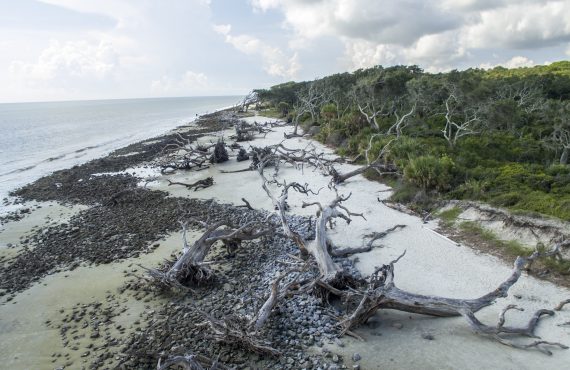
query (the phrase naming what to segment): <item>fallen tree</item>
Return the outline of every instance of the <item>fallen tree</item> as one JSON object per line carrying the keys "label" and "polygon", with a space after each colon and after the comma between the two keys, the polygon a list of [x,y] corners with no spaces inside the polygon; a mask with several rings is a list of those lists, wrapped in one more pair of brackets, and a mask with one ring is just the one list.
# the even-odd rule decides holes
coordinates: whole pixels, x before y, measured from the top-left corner
{"label": "fallen tree", "polygon": [[169,186],[176,185],[180,185],[185,187],[189,190],[193,190],[196,191],[200,189],[208,188],[214,184],[214,180],[213,177],[207,177],[206,179],[202,179],[190,184],[181,182],[174,182],[170,180],[167,179],[168,185]]}
{"label": "fallen tree", "polygon": [[332,182],[335,184],[340,184],[353,177],[364,173],[369,170],[375,170],[380,176],[389,175],[399,175],[398,169],[395,165],[384,161],[384,157],[388,153],[390,144],[392,143],[392,140],[387,143],[378,154],[376,158],[372,161],[369,157],[369,154],[372,148],[372,141],[380,134],[375,134],[370,137],[368,146],[364,153],[366,161],[366,165],[361,166],[353,170],[343,174],[338,172],[332,165],[328,166],[327,171],[330,176],[332,176]]}
{"label": "fallen tree", "polygon": [[183,253],[171,266],[161,269],[151,269],[145,268],[153,281],[164,287],[186,290],[194,284],[198,284],[211,279],[213,275],[204,260],[210,250],[215,243],[219,241],[223,242],[229,254],[240,246],[242,241],[247,240],[253,240],[265,236],[273,235],[273,227],[266,227],[264,222],[255,221],[249,222],[238,228],[232,228],[228,221],[220,221],[212,224],[200,223],[205,229],[204,233],[191,245],[188,244],[186,235],[187,231],[187,224],[182,222],[183,232]]}

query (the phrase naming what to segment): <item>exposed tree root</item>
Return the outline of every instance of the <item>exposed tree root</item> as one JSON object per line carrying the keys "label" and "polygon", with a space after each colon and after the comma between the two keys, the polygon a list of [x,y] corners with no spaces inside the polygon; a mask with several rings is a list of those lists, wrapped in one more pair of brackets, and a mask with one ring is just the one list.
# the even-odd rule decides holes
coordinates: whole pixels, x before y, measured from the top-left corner
{"label": "exposed tree root", "polygon": [[197,190],[206,188],[210,187],[214,184],[214,180],[213,177],[208,177],[208,178],[196,181],[196,182],[190,184],[179,182],[174,182],[170,180],[166,180],[168,181],[168,186],[174,185],[178,185],[185,186],[188,190],[192,190],[197,191]]}
{"label": "exposed tree root", "polygon": [[232,249],[236,249],[243,240],[251,240],[259,238],[263,236],[268,236],[273,234],[272,227],[268,227],[262,222],[250,222],[236,229],[232,228],[221,228],[227,226],[231,226],[225,221],[221,221],[211,225],[204,225],[206,229],[202,236],[189,246],[186,239],[186,224],[182,224],[183,228],[183,255],[166,271],[161,271],[154,269],[147,269],[149,276],[153,278],[154,282],[166,287],[181,289],[180,288],[210,280],[214,276],[204,263],[204,259],[213,245],[218,241],[222,241],[230,253]]}
{"label": "exposed tree root", "polygon": [[340,291],[334,288],[333,293],[339,295],[347,302],[353,302],[356,307],[352,313],[344,318],[339,324],[343,333],[348,331],[366,322],[378,309],[387,308],[413,313],[435,316],[463,316],[474,331],[478,333],[487,335],[503,344],[516,348],[524,349],[535,348],[546,354],[552,354],[544,345],[555,346],[564,349],[569,348],[562,344],[544,341],[538,341],[528,344],[517,344],[502,337],[505,334],[531,337],[536,338],[534,331],[541,316],[546,315],[552,316],[555,312],[544,309],[537,311],[527,325],[523,327],[505,327],[505,313],[517,306],[508,306],[502,311],[497,326],[493,327],[481,323],[474,315],[477,311],[494,303],[496,299],[507,296],[509,288],[516,283],[528,261],[539,257],[538,252],[528,258],[518,257],[514,264],[512,273],[497,289],[476,299],[454,299],[435,296],[426,296],[407,292],[397,288],[394,282],[394,265],[404,254],[389,264],[376,269],[368,280],[368,288],[364,291]]}
{"label": "exposed tree root", "polygon": [[570,299],[567,299],[562,301],[553,309],[556,311],[561,311],[566,304],[570,303]]}
{"label": "exposed tree root", "polygon": [[536,311],[526,326],[516,327],[505,326],[505,315],[508,310],[515,310],[524,311],[515,305],[508,305],[500,313],[498,322],[496,326],[491,326],[483,324],[477,319],[472,311],[466,309],[462,314],[472,329],[478,334],[486,335],[502,344],[515,348],[522,349],[528,349],[535,348],[541,352],[548,355],[552,355],[552,352],[546,346],[557,347],[563,349],[568,349],[568,347],[560,343],[540,340],[525,344],[519,344],[507,339],[502,335],[513,335],[524,336],[532,338],[540,338],[533,334],[541,317],[545,315],[554,316],[554,311],[543,309]]}
{"label": "exposed tree root", "polygon": [[363,253],[371,251],[374,247],[373,243],[377,240],[385,237],[390,233],[402,228],[406,228],[406,225],[400,225],[400,224],[381,232],[374,232],[370,234],[365,235],[364,239],[370,239],[366,245],[360,247],[338,248],[333,248],[332,245],[329,245],[329,250],[330,254],[336,257],[346,257],[355,254],[359,253]]}

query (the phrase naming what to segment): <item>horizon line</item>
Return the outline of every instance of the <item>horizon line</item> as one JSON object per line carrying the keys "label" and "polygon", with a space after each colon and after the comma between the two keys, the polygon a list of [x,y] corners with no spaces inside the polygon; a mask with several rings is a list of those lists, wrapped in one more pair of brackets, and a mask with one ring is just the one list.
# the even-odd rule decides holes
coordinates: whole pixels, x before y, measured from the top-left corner
{"label": "horizon line", "polygon": [[175,96],[153,97],[141,97],[119,98],[103,98],[81,99],[52,100],[41,100],[19,101],[0,101],[0,105],[9,104],[18,104],[41,103],[53,103],[76,102],[108,101],[131,100],[140,100],[163,99],[173,99],[196,98],[204,98],[227,97],[242,97],[248,94],[237,94],[235,95],[203,95],[181,96]]}

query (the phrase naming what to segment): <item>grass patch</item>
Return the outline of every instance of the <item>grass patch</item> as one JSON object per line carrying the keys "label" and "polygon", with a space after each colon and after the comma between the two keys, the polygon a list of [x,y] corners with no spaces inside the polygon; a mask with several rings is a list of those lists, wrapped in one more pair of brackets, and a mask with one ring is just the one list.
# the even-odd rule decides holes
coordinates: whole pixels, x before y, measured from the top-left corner
{"label": "grass patch", "polygon": [[457,219],[460,214],[462,213],[462,209],[458,207],[452,207],[452,208],[442,211],[439,212],[435,215],[441,219],[445,226],[449,227],[453,225]]}
{"label": "grass patch", "polygon": [[496,234],[484,228],[475,222],[469,221],[459,223],[459,228],[464,232],[471,234],[491,244],[495,245],[506,253],[513,256],[529,256],[534,250],[523,245],[519,242],[514,240],[509,240],[507,241],[499,239]]}
{"label": "grass patch", "polygon": [[277,109],[271,108],[269,109],[265,109],[259,112],[262,116],[270,118],[283,119],[283,116],[281,111]]}
{"label": "grass patch", "polygon": [[551,257],[547,257],[549,258],[545,258],[543,262],[546,267],[562,275],[570,275],[570,261],[568,260],[561,260],[555,259]]}

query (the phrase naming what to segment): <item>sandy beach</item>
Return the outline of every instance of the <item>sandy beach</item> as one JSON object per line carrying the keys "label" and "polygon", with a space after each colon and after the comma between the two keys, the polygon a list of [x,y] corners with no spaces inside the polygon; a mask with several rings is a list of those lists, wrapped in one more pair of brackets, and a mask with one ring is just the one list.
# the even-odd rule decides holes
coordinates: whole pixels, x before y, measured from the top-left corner
{"label": "sandy beach", "polygon": [[[179,222],[183,217],[210,214],[219,217],[233,217],[249,211],[253,215],[275,212],[272,200],[263,192],[257,171],[231,172],[248,168],[249,162],[236,162],[237,151],[230,151],[230,160],[199,171],[180,171],[164,176],[154,162],[164,146],[177,138],[174,132],[120,149],[107,157],[45,177],[16,192],[25,202],[18,205],[20,220],[4,220],[0,232],[0,363],[2,368],[22,369],[83,368],[156,368],[157,355],[206,351],[239,368],[329,368],[359,365],[361,369],[473,369],[488,368],[507,369],[568,368],[570,351],[553,348],[551,357],[537,351],[511,348],[474,333],[463,318],[436,318],[388,310],[380,311],[364,326],[355,331],[364,341],[346,336],[337,339],[334,318],[311,297],[299,298],[281,306],[270,329],[287,354],[280,360],[233,351],[224,346],[208,344],[180,324],[190,325],[194,317],[183,299],[162,295],[144,286],[144,267],[153,268],[183,248]],[[356,254],[344,262],[365,276],[406,252],[395,268],[396,286],[415,293],[460,298],[474,298],[492,291],[511,274],[512,265],[465,245],[459,244],[437,233],[437,220],[426,223],[419,217],[399,212],[378,201],[390,197],[389,187],[357,175],[338,187],[339,193],[352,196],[343,204],[352,211],[365,215],[347,224],[340,219],[329,233],[333,243],[340,247],[363,246],[363,236],[399,225],[406,225],[378,242],[371,252]],[[210,257],[223,277],[220,283],[199,290],[193,299],[206,310],[248,312],[247,296],[260,297],[265,293],[253,284],[271,279],[275,270],[270,258],[290,254],[290,243],[280,242],[275,250],[261,242],[251,242],[233,259],[226,258],[222,246],[217,246]],[[477,313],[478,319],[492,326],[503,308],[511,303],[526,309],[507,313],[508,324],[525,324],[536,309],[551,308],[570,296],[570,290],[524,274],[505,298]],[[176,130],[205,145],[228,139],[236,132],[216,113]],[[299,169],[283,165],[276,179],[306,184],[321,191],[309,201],[330,202],[337,195],[328,187],[329,179],[310,167]],[[283,140],[292,127],[279,126],[243,145],[260,147],[282,143],[291,149],[312,147],[333,159],[333,150],[303,136]],[[570,306],[539,323],[537,334],[545,340],[570,345],[570,328],[561,324],[570,322]],[[299,224],[315,214],[315,209],[301,206],[308,199],[304,194],[290,193],[288,214],[298,216]],[[193,192],[180,185],[169,185],[169,181],[190,183],[212,176],[215,185]],[[302,328],[307,317],[317,317],[324,330],[308,333]],[[127,188],[129,192],[113,206],[107,200]],[[145,338],[155,337],[157,345],[144,354]],[[243,119],[250,123],[276,120],[252,115]],[[197,227],[187,235],[190,243],[202,234]],[[345,163],[337,167],[345,173],[357,167]],[[223,296],[231,299],[232,307],[221,307]],[[244,210],[242,198],[246,199],[256,211]],[[289,318],[303,318],[296,324]],[[356,352],[362,359],[353,361]]]}

